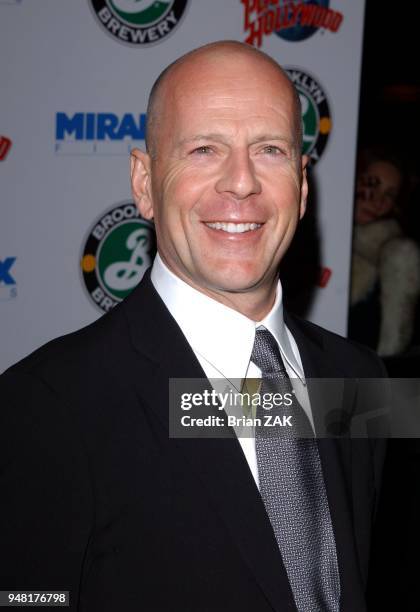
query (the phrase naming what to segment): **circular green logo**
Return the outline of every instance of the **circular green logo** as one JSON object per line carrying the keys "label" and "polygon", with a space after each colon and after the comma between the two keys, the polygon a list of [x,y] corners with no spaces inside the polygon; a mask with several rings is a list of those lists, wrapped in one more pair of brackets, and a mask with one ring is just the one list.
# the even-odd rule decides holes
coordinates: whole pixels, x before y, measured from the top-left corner
{"label": "circular green logo", "polygon": [[116,227],[103,240],[98,251],[98,266],[97,270],[99,279],[105,290],[118,300],[122,299],[128,295],[141,279],[145,271],[151,265],[150,252],[150,227],[144,223],[128,221]]}
{"label": "circular green logo", "polygon": [[325,148],[332,126],[331,115],[326,93],[317,80],[307,72],[297,68],[289,67],[286,71],[295,87],[298,92],[301,104],[303,133],[302,153],[310,156],[312,164],[316,163],[320,158]]}
{"label": "circular green logo", "polygon": [[156,252],[154,225],[140,216],[133,202],[126,202],[113,207],[100,217],[96,222],[90,232],[84,246],[81,261],[82,272],[85,286],[93,302],[103,311],[108,311],[129,294],[140,281],[146,271],[151,265]]}
{"label": "circular green logo", "polygon": [[141,46],[155,43],[166,37],[178,24],[184,13],[188,0],[87,0],[89,1],[98,20],[108,33],[121,42],[131,45]]}
{"label": "circular green logo", "polygon": [[299,91],[299,96],[301,104],[303,128],[303,135],[302,150],[303,154],[309,154],[311,150],[312,150],[318,136],[319,131],[318,127],[319,123],[319,116],[317,108],[312,99],[305,94],[303,90]]}

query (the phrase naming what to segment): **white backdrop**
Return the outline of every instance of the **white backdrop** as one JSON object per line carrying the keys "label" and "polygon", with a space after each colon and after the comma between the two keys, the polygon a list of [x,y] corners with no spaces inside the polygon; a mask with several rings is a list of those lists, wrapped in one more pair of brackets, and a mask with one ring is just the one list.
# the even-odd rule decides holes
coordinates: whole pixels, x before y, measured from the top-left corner
{"label": "white backdrop", "polygon": [[[225,38],[245,41],[254,31],[254,42],[284,65],[296,69],[321,105],[308,109],[318,124],[308,119],[308,138],[320,132],[317,146],[323,150],[313,170],[317,186],[322,265],[332,271],[328,284],[319,289],[309,318],[341,334],[346,332],[354,168],[363,22],[364,0],[317,0],[322,7],[311,6],[315,0],[293,4],[279,0],[154,0],[0,0],[1,89],[0,130],[0,169],[2,197],[0,215],[0,371],[51,338],[73,330],[94,320],[102,314],[85,287],[85,278],[95,278],[100,251],[90,253],[86,243],[95,225],[107,212],[130,202],[128,152],[131,146],[145,146],[142,137],[148,92],[156,76],[168,63],[185,52],[204,43]],[[128,284],[137,281],[150,256],[147,229],[143,229],[143,256]],[[295,19],[315,19],[320,26],[306,39],[304,30],[286,26]],[[109,241],[101,256],[111,258],[113,246]],[[117,246],[116,260],[130,257]],[[80,257],[88,255],[83,261],[85,276],[80,271]],[[127,225],[124,236],[125,240],[135,225]],[[269,30],[279,26],[283,37]],[[258,37],[258,28],[267,32]]]}

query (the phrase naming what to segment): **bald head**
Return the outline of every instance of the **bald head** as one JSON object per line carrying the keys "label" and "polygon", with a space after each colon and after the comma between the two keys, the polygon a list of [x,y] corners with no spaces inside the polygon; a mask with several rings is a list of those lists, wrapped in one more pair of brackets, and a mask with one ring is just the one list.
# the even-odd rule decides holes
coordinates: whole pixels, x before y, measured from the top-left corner
{"label": "bald head", "polygon": [[152,158],[157,154],[157,148],[160,117],[165,111],[165,106],[169,100],[171,91],[181,79],[190,87],[194,87],[194,75],[205,75],[205,71],[219,67],[223,70],[230,63],[238,67],[245,62],[249,67],[253,67],[258,74],[265,70],[269,79],[270,73],[277,77],[279,87],[292,96],[292,106],[293,122],[295,127],[296,147],[300,152],[302,137],[300,100],[297,92],[289,79],[287,74],[275,60],[263,52],[247,44],[236,41],[219,41],[202,46],[187,53],[176,60],[163,70],[154,83],[150,93],[147,110],[146,141],[146,149]]}

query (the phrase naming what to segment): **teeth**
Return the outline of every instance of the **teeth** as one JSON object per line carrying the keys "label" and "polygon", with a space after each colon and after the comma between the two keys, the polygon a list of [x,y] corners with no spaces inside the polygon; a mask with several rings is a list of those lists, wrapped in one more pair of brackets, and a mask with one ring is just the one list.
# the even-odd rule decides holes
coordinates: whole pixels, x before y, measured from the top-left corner
{"label": "teeth", "polygon": [[207,226],[213,229],[220,230],[230,233],[243,233],[249,231],[254,230],[262,226],[261,224],[255,223],[236,223],[228,222],[230,223],[220,222],[216,222],[212,223],[206,223]]}

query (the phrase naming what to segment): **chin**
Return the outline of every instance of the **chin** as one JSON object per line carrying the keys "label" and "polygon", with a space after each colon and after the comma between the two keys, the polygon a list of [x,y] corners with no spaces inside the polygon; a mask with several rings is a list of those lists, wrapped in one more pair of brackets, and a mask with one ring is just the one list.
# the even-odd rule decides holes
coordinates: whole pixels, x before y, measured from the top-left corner
{"label": "chin", "polygon": [[207,277],[207,286],[217,291],[220,291],[236,293],[243,293],[254,290],[263,283],[264,274],[254,271],[253,273],[242,271],[240,266],[230,266],[228,270],[218,270],[218,273]]}

